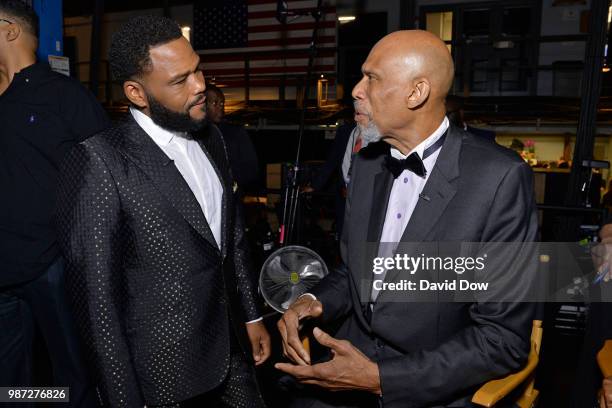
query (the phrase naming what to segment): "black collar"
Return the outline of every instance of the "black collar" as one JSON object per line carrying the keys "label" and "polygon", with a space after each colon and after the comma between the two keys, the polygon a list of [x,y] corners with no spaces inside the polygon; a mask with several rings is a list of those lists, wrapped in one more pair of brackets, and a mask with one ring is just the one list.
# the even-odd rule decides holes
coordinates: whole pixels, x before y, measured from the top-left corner
{"label": "black collar", "polygon": [[49,77],[52,72],[47,62],[37,62],[23,69],[15,74],[9,86],[1,96],[7,95],[24,90],[34,89],[42,81]]}

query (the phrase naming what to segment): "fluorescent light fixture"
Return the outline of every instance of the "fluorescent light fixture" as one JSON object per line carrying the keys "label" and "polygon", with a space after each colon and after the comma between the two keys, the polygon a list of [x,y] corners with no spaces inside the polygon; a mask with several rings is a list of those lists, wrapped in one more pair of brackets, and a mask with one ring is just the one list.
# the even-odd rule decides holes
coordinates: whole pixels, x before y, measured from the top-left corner
{"label": "fluorescent light fixture", "polygon": [[338,19],[338,21],[343,22],[348,22],[353,21],[357,18],[354,16],[339,16]]}
{"label": "fluorescent light fixture", "polygon": [[189,42],[190,40],[190,34],[191,28],[189,26],[185,26],[181,27],[182,36],[185,37]]}

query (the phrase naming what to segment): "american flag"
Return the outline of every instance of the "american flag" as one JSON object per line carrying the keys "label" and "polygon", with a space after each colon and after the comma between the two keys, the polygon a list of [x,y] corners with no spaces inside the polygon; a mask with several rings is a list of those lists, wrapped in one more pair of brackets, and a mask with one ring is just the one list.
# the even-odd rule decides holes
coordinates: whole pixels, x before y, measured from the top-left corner
{"label": "american flag", "polygon": [[[287,24],[281,24],[277,19],[277,0],[245,0],[201,1],[194,3],[193,45],[201,56],[205,75],[228,87],[241,87],[245,86],[246,64],[249,68],[249,87],[267,87],[278,86],[281,82],[287,85],[299,84],[307,71],[309,50],[315,20],[311,15],[295,18],[289,17]],[[314,75],[336,74],[337,21],[335,0],[323,1],[323,12],[317,33],[317,56],[314,62]],[[317,0],[286,1],[290,12],[301,13],[316,10]]]}

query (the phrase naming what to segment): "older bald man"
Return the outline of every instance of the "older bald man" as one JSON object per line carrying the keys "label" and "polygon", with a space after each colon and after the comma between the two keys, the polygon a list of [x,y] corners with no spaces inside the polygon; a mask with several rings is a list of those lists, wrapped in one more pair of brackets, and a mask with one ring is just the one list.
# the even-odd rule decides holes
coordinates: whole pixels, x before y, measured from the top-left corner
{"label": "older bald man", "polygon": [[[284,353],[294,364],[277,364],[277,368],[295,376],[302,383],[313,384],[309,397],[299,400],[296,406],[321,407],[469,407],[473,390],[488,380],[516,371],[526,361],[534,307],[527,303],[489,303],[395,302],[387,291],[372,290],[364,297],[361,290],[365,275],[372,272],[372,257],[364,256],[365,242],[536,242],[537,224],[531,170],[515,153],[451,125],[445,115],[445,98],[453,80],[454,70],[452,59],[444,43],[431,34],[421,31],[399,31],[386,36],[375,45],[362,67],[363,77],[353,91],[358,117],[365,115],[376,125],[382,137],[382,142],[371,144],[356,157],[348,197],[342,243],[342,256],[347,268],[334,271],[307,295],[300,297],[278,323],[283,340]],[[314,365],[298,338],[299,320],[315,318],[318,323],[342,322],[334,338],[315,327],[314,334],[317,341],[331,350],[330,360]],[[516,285],[530,282],[530,276],[511,276]],[[378,245],[378,256],[385,252],[383,245]],[[389,274],[385,280],[400,279]],[[494,271],[503,275],[505,270]]]}

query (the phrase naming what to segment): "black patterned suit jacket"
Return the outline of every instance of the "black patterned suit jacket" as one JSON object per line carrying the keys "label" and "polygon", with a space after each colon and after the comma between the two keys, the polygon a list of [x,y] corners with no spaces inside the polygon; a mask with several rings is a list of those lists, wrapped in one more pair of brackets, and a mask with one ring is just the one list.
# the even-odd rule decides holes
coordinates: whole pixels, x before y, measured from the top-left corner
{"label": "black patterned suit jacket", "polygon": [[57,219],[61,246],[68,263],[67,281],[78,325],[93,358],[93,369],[105,405],[116,407],[136,407],[172,404],[209,391],[221,383],[227,375],[230,355],[230,333],[233,327],[239,340],[246,340],[244,322],[259,318],[254,284],[250,279],[240,206],[237,202],[221,133],[212,124],[199,142],[215,169],[223,187],[222,220],[222,244],[219,248],[198,202],[174,164],[130,116],[125,121],[78,144],[67,157],[60,177]]}

